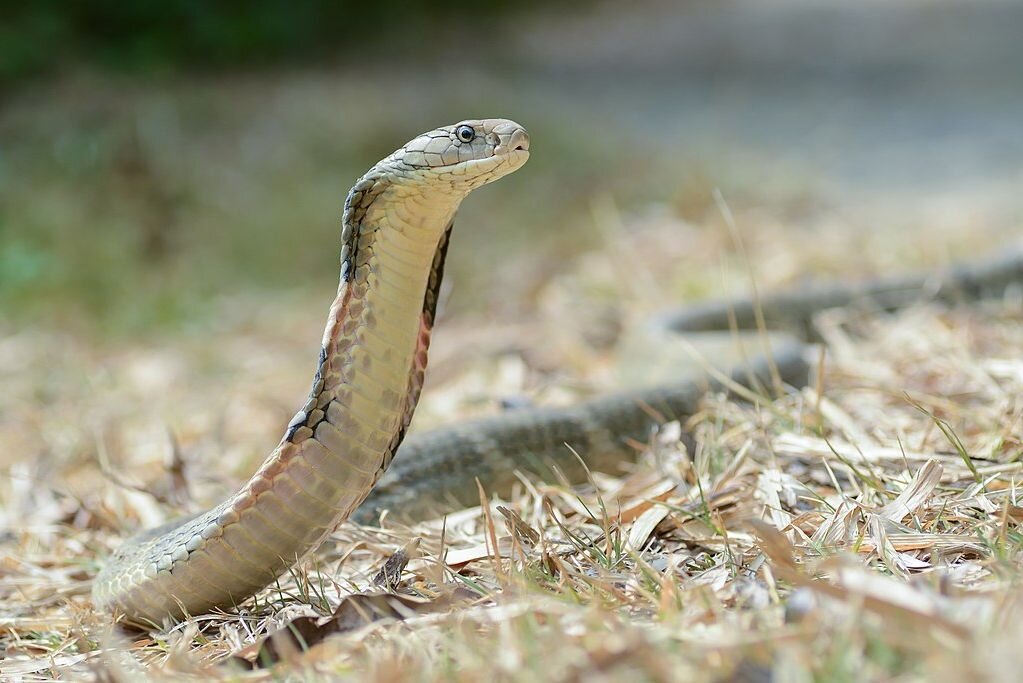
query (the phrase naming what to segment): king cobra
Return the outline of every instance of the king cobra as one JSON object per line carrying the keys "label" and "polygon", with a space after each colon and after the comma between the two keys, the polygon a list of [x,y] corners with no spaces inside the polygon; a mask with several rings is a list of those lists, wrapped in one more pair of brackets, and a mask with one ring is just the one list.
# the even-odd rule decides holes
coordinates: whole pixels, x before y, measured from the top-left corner
{"label": "king cobra", "polygon": [[442,273],[454,216],[464,198],[473,190],[520,168],[528,159],[529,138],[524,128],[508,119],[469,120],[422,134],[379,162],[354,184],[346,199],[342,216],[340,284],[328,316],[310,396],[288,425],[282,441],[247,483],[223,503],[182,523],[171,523],[128,540],[114,553],[93,584],[94,603],[101,609],[119,611],[131,622],[143,623],[209,611],[213,607],[234,605],[259,590],[316,547],[361,503],[391,460],[408,427],[421,390]]}
{"label": "king cobra", "polygon": [[342,215],[340,286],[329,313],[310,396],[288,425],[280,444],[236,494],[205,513],[157,527],[127,540],[109,559],[93,584],[93,600],[98,609],[120,613],[127,623],[144,626],[240,604],[315,549],[346,518],[369,522],[385,509],[407,516],[478,502],[477,479],[493,491],[506,490],[522,472],[580,481],[587,466],[610,471],[633,456],[657,423],[691,416],[709,388],[764,391],[764,387],[803,386],[808,380],[814,315],[827,308],[867,303],[875,309],[893,310],[924,299],[952,302],[995,296],[1023,283],[1023,257],[1017,253],[942,272],[812,288],[767,297],[698,305],[656,317],[634,334],[647,348],[627,347],[626,356],[645,366],[658,356],[668,360],[645,386],[591,399],[571,407],[519,409],[404,438],[421,391],[447,247],[456,210],[470,191],[519,169],[529,157],[529,137],[523,128],[510,120],[469,120],[420,135],[375,165],[349,191]]}

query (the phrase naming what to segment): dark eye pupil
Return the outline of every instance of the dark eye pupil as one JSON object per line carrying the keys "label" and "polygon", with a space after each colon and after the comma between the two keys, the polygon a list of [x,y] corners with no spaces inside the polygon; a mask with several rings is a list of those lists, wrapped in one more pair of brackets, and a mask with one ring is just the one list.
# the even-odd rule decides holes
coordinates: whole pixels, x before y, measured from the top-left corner
{"label": "dark eye pupil", "polygon": [[470,142],[475,136],[475,132],[472,127],[468,126],[461,126],[457,129],[456,134],[459,139],[464,142]]}

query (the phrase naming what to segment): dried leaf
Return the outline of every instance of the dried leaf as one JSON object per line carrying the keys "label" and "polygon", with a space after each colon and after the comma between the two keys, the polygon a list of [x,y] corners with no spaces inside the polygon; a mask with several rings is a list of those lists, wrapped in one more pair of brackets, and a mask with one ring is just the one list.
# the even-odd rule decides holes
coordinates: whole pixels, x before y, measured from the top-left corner
{"label": "dried leaf", "polygon": [[453,604],[451,599],[430,600],[414,596],[389,593],[353,594],[343,599],[331,616],[323,617],[297,617],[267,636],[235,653],[234,657],[256,667],[268,667],[280,661],[297,660],[307,651],[333,634],[348,632],[383,619],[404,620],[417,615],[446,610]]}
{"label": "dried leaf", "polygon": [[411,559],[419,556],[420,538],[416,537],[407,542],[404,547],[394,552],[386,561],[384,565],[372,579],[373,585],[381,587],[389,591],[394,591],[401,581],[402,573]]}
{"label": "dried leaf", "polygon": [[914,513],[927,499],[940,481],[943,469],[935,460],[930,460],[922,466],[908,486],[901,492],[897,498],[882,508],[878,513],[882,518],[897,522]]}

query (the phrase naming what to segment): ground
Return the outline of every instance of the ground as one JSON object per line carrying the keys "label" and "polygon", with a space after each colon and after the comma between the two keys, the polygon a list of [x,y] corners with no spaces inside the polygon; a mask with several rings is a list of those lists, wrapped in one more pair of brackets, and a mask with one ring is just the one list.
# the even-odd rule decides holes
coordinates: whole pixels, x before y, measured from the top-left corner
{"label": "ground", "polygon": [[[345,525],[314,558],[234,615],[208,615],[142,636],[117,629],[89,607],[89,579],[124,534],[220,496],[256,465],[301,396],[312,343],[285,331],[314,325],[295,309],[266,303],[254,319],[230,319],[208,335],[98,349],[73,336],[29,330],[7,337],[0,358],[5,376],[4,443],[7,451],[39,454],[15,463],[3,487],[3,675],[23,680],[100,676],[129,680],[144,665],[151,675],[260,678],[292,675],[421,679],[636,679],[776,680],[932,680],[976,676],[993,678],[1015,638],[1021,534],[1015,487],[1019,475],[1020,303],[1011,298],[977,307],[946,309],[923,305],[893,316],[831,311],[818,322],[829,345],[817,384],[750,404],[712,395],[684,428],[699,437],[695,453],[679,445],[679,425],[665,425],[637,465],[599,474],[576,492],[550,483],[525,483],[511,499],[409,527],[385,521],[382,528]],[[623,257],[613,228],[607,244],[581,256],[538,295],[540,315],[527,324],[505,325],[480,335],[471,314],[440,326],[436,361],[417,427],[492,408],[481,397],[522,396],[554,402],[614,386],[605,338],[643,313],[630,311],[684,256],[717,250],[727,238],[662,217],[628,229],[636,235]],[[618,292],[602,322],[575,314],[580,296],[595,306],[623,259],[635,276],[634,291]],[[803,254],[794,238],[759,233],[746,241],[755,264]],[[373,582],[388,557],[406,547],[413,559],[394,582]],[[292,622],[302,637],[259,647],[268,632],[295,618],[335,613],[336,617]],[[737,256],[706,276],[740,281],[745,267]],[[232,300],[230,311],[254,303]]]}
{"label": "ground", "polygon": [[[1021,210],[1017,8],[993,1],[977,14],[952,1],[918,15],[910,2],[882,17],[880,34],[857,11],[785,1],[781,15],[694,2],[683,17],[667,2],[646,2],[643,11],[533,22],[518,33],[516,70],[462,62],[451,68],[337,65],[142,81],[76,71],[23,89],[0,109],[0,469],[0,631],[0,676],[6,680],[184,678],[224,679],[854,681],[1006,680],[1019,639],[1021,348],[1019,291],[973,307],[916,306],[894,315],[828,311],[816,323],[828,347],[813,385],[748,402],[711,394],[691,421],[663,426],[639,459],[576,488],[529,480],[504,500],[413,525],[343,526],[308,563],[235,613],[206,615],[150,633],[126,632],[92,609],[89,584],[104,558],[128,533],[218,501],[261,462],[305,397],[336,275],[336,220],[343,193],[362,169],[423,128],[470,115],[508,115],[530,127],[533,157],[524,170],[469,199],[459,219],[417,430],[496,410],[503,399],[560,404],[620,386],[617,340],[650,313],[687,302],[946,266],[998,254],[1016,243]],[[821,30],[810,51],[792,48],[796,16]],[[594,25],[613,25],[615,40],[591,40]],[[698,437],[693,452],[679,444],[681,429]]]}

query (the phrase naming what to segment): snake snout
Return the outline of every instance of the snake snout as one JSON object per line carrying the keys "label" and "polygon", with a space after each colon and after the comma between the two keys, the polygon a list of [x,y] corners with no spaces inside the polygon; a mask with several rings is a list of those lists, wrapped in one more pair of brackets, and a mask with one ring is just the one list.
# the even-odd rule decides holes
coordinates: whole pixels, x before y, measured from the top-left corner
{"label": "snake snout", "polygon": [[513,133],[509,142],[508,145],[513,151],[529,151],[529,137],[525,130],[520,128]]}
{"label": "snake snout", "polygon": [[517,127],[509,132],[496,132],[499,138],[499,143],[494,150],[494,154],[508,154],[514,152],[528,152],[529,148],[529,136],[523,127]]}

